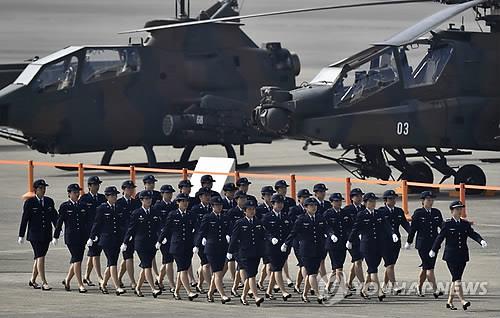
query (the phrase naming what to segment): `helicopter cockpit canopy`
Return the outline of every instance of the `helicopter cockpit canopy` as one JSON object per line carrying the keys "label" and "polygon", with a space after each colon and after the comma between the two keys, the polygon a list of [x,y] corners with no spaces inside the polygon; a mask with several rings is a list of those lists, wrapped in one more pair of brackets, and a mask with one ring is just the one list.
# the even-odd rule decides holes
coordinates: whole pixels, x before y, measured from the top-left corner
{"label": "helicopter cockpit canopy", "polygon": [[402,81],[405,88],[409,88],[435,84],[444,70],[453,52],[453,47],[444,44],[431,50],[426,44],[431,44],[429,40],[420,39],[409,44],[398,47],[392,46],[373,46],[349,58],[324,68],[310,83],[314,85],[332,85],[334,89],[334,107],[344,107],[363,99]]}
{"label": "helicopter cockpit canopy", "polygon": [[73,87],[78,80],[85,84],[114,78],[141,71],[141,62],[137,47],[69,47],[41,59],[36,60],[29,64],[26,68],[15,81],[14,84],[21,85],[33,85],[35,89],[40,92],[44,92],[64,90]]}

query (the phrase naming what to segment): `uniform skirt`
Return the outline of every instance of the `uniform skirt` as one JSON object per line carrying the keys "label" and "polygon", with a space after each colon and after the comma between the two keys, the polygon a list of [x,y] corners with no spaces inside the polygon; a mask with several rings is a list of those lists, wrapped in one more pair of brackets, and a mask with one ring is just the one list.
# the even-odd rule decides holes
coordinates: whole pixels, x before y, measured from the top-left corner
{"label": "uniform skirt", "polygon": [[49,241],[45,242],[39,241],[30,241],[34,254],[34,259],[38,259],[37,258],[46,256],[49,246],[50,242]]}
{"label": "uniform skirt", "polygon": [[97,244],[94,244],[88,248],[88,251],[87,256],[90,257],[100,256],[102,252],[102,247]]}
{"label": "uniform skirt", "polygon": [[319,268],[322,260],[323,260],[322,256],[318,257],[308,257],[304,256],[303,255],[302,260],[304,262],[304,266],[308,275],[314,275],[318,274]]}
{"label": "uniform skirt", "polygon": [[462,280],[463,273],[465,269],[466,265],[466,263],[465,262],[461,263],[457,263],[447,262],[447,266],[449,270],[452,277],[452,282],[458,281]]}
{"label": "uniform skirt", "polygon": [[223,270],[226,260],[226,258],[224,254],[207,254],[206,256],[210,265],[212,272],[219,272]]}
{"label": "uniform skirt", "polygon": [[241,257],[238,260],[238,262],[239,268],[245,270],[246,276],[246,278],[252,278],[256,276],[257,274],[260,261],[260,257],[253,257],[249,258]]}
{"label": "uniform skirt", "polygon": [[383,255],[384,265],[385,267],[396,264],[397,260],[398,260],[400,251],[401,249],[401,244],[400,239],[399,241],[395,243],[391,241],[386,243],[384,249]]}
{"label": "uniform skirt", "polygon": [[435,268],[436,258],[437,257],[431,258],[429,255],[429,253],[430,249],[424,248],[420,248],[419,250],[418,248],[418,253],[422,262],[420,266],[424,270],[431,270]]}
{"label": "uniform skirt", "polygon": [[353,263],[363,259],[363,256],[360,249],[360,243],[357,239],[356,241],[352,242],[352,247],[349,251],[349,252],[351,256],[351,262]]}
{"label": "uniform skirt", "polygon": [[192,253],[187,252],[183,254],[175,254],[173,255],[177,268],[177,272],[185,271],[189,269],[190,266],[191,268],[192,257]]}
{"label": "uniform skirt", "polygon": [[134,255],[134,241],[130,241],[126,243],[127,247],[127,248],[123,253],[122,251],[122,256],[124,260],[133,259]]}
{"label": "uniform skirt", "polygon": [[202,245],[199,249],[198,254],[200,261],[201,265],[205,265],[209,263],[207,257],[204,252],[204,248]]}
{"label": "uniform skirt", "polygon": [[169,253],[170,244],[169,246],[168,242],[167,244],[162,244],[160,248],[160,249],[162,256],[162,264],[167,264],[172,263],[174,259],[173,255]]}
{"label": "uniform skirt", "polygon": [[139,257],[140,261],[139,267],[144,268],[152,268],[153,259],[154,259],[156,252],[156,247],[152,246],[149,248],[136,249],[136,251]]}
{"label": "uniform skirt", "polygon": [[280,254],[276,253],[272,255],[269,256],[271,265],[270,267],[272,272],[281,272],[288,258],[289,252],[285,253],[281,252]]}
{"label": "uniform skirt", "polygon": [[294,246],[293,248],[295,256],[298,262],[297,265],[298,267],[302,267],[304,266],[303,263],[302,259],[299,253],[299,249],[298,245],[297,247]]}
{"label": "uniform skirt", "polygon": [[120,252],[120,246],[118,245],[114,246],[108,246],[102,247],[102,249],[107,259],[107,267],[113,266],[117,266],[117,264]]}
{"label": "uniform skirt", "polygon": [[342,269],[345,261],[346,255],[347,254],[345,246],[345,242],[336,242],[338,243],[334,243],[332,247],[328,249],[328,253],[330,258],[332,270],[341,269]]}
{"label": "uniform skirt", "polygon": [[367,269],[367,273],[370,274],[374,273],[372,274],[378,273],[378,268],[382,260],[382,251],[374,249],[369,249],[371,250],[366,250],[362,253],[363,255],[368,268]]}
{"label": "uniform skirt", "polygon": [[81,262],[83,259],[85,248],[85,243],[81,243],[83,244],[77,244],[67,245],[68,248],[71,255],[70,263],[72,263]]}

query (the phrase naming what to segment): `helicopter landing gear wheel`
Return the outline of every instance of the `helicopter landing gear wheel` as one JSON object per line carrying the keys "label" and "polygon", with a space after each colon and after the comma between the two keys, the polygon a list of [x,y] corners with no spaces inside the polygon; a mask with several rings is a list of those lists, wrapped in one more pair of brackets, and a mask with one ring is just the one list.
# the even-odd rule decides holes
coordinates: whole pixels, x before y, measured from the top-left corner
{"label": "helicopter landing gear wheel", "polygon": [[[463,166],[459,168],[455,175],[454,184],[458,184],[463,183],[471,185],[477,185],[482,186],[486,185],[486,177],[482,169],[476,165],[469,164]],[[479,194],[483,192],[483,190],[475,189],[467,189],[466,192],[468,194]]]}
{"label": "helicopter landing gear wheel", "polygon": [[333,141],[329,141],[328,144],[331,149],[337,149],[339,145],[340,144]]}
{"label": "helicopter landing gear wheel", "polygon": [[[433,183],[433,173],[430,167],[426,163],[422,162],[411,162],[404,173],[402,173],[400,179],[409,181],[410,182],[429,183]],[[414,193],[426,190],[429,190],[424,187],[411,186],[409,189],[410,192]]]}
{"label": "helicopter landing gear wheel", "polygon": [[109,150],[105,151],[101,160],[100,166],[101,165],[105,166],[109,165],[113,154],[114,154],[114,150]]}
{"label": "helicopter landing gear wheel", "polygon": [[[196,146],[194,145],[187,145],[184,149],[181,155],[180,160],[181,163],[185,163],[189,162],[192,153]],[[237,166],[237,158],[236,153],[233,146],[229,144],[223,144],[222,146],[225,148],[226,152],[228,158],[232,158],[235,159],[235,166]]]}

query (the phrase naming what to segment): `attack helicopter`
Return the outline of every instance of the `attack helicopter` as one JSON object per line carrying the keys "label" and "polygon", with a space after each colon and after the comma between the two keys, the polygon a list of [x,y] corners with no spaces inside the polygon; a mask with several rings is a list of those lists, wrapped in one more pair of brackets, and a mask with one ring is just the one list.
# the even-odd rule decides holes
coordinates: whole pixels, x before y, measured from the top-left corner
{"label": "attack helicopter", "polygon": [[[457,168],[449,165],[447,160],[449,156],[471,154],[471,150],[500,151],[500,90],[497,82],[500,68],[500,0],[445,1],[449,6],[392,37],[325,68],[311,81],[294,90],[285,90],[275,87],[262,87],[261,101],[254,111],[254,123],[263,131],[298,140],[347,144],[352,146],[341,157],[335,158],[315,152],[310,154],[336,162],[357,177],[363,179],[371,177],[385,180],[394,179],[393,168],[401,172],[399,178],[416,182],[434,183],[433,168],[443,174],[442,182],[453,176],[455,184],[486,185],[486,177],[482,169],[472,163]],[[438,26],[471,8],[475,13],[475,20],[485,22],[490,31],[471,32],[451,24],[447,30],[435,31]],[[424,162],[407,160],[416,157],[424,158]]]}
{"label": "attack helicopter", "polygon": [[276,134],[261,132],[250,124],[252,109],[260,100],[260,87],[270,85],[289,90],[296,88],[296,77],[301,69],[299,57],[276,42],[265,43],[260,47],[242,31],[238,18],[239,14],[238,0],[220,0],[194,18],[191,17],[189,0],[175,0],[176,17],[172,19],[148,21],[144,28],[173,25],[185,22],[231,17],[231,21],[178,29],[151,30],[147,38],[137,43],[131,41],[125,46],[70,46],[45,57],[33,59],[25,64],[0,66],[0,125],[9,128],[0,130],[0,136],[24,144],[42,153],[63,154],[104,151],[101,165],[109,165],[114,152],[134,146],[143,146],[147,156],[148,166],[159,166],[153,146],[171,146],[184,149],[177,166],[190,167],[190,156],[195,146],[212,145],[223,145],[229,157],[237,158],[234,146],[239,146],[240,154],[244,155],[244,145],[256,143],[271,143]]}

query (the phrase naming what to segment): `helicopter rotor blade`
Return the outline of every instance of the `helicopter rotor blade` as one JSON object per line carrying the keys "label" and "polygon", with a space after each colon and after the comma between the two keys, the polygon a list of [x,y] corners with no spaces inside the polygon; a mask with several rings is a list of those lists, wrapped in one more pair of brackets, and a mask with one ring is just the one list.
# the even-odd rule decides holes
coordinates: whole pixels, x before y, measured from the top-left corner
{"label": "helicopter rotor blade", "polygon": [[415,40],[421,36],[437,27],[451,18],[459,14],[468,9],[489,1],[490,0],[475,0],[468,2],[454,5],[438,12],[422,20],[416,24],[398,33],[387,40],[378,43],[374,43],[373,45],[390,46],[399,46],[407,44]]}
{"label": "helicopter rotor blade", "polygon": [[320,11],[351,8],[368,7],[397,4],[404,4],[428,2],[434,2],[437,0],[397,0],[393,1],[389,1],[369,2],[352,4],[336,5],[316,7],[288,10],[269,12],[244,15],[218,18],[205,20],[199,20],[151,27],[139,29],[123,31],[117,34],[124,34],[155,31],[165,29],[207,24],[218,22],[223,22],[246,19],[282,15],[299,13]]}

